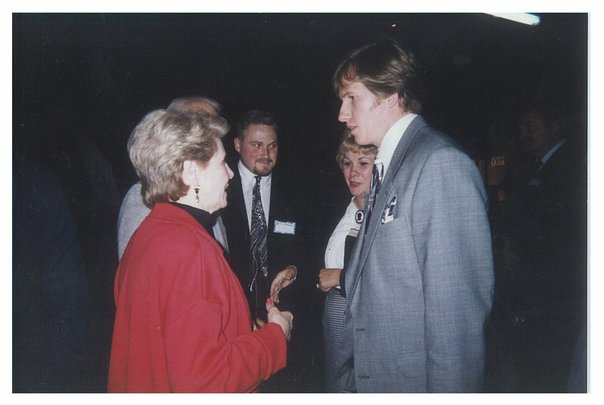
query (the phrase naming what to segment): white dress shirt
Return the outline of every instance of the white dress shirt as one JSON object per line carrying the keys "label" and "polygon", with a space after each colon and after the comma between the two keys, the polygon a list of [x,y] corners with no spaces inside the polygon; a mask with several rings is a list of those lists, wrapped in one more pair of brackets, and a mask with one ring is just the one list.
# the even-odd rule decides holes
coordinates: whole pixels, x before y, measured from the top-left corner
{"label": "white dress shirt", "polygon": [[[238,166],[246,210],[248,223],[248,230],[251,229],[251,222],[252,200],[253,189],[256,183],[256,175],[244,166],[240,160]],[[266,223],[268,224],[270,208],[270,194],[271,190],[272,174],[267,175],[269,176],[261,176],[260,189],[263,209]]]}
{"label": "white dress shirt", "polygon": [[398,120],[388,131],[384,137],[377,153],[376,160],[381,161],[383,165],[382,181],[386,174],[390,164],[393,155],[404,133],[415,117],[418,115],[414,113],[408,113]]}

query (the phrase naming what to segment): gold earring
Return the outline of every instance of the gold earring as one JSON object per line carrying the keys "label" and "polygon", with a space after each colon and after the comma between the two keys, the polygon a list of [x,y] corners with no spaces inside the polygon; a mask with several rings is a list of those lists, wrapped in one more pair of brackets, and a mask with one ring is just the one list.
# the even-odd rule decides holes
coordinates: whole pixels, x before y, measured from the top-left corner
{"label": "gold earring", "polygon": [[194,187],[195,197],[195,202],[198,203],[199,203],[200,199],[199,201],[199,193],[200,187],[198,186],[196,187]]}

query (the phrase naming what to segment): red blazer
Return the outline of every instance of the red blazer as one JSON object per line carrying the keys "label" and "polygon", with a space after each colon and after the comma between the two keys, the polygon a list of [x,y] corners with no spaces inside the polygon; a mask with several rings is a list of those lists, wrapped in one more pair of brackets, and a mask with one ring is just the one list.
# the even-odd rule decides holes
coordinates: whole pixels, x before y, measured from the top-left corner
{"label": "red blazer", "polygon": [[272,322],[258,331],[252,332],[249,309],[239,281],[229,267],[218,244],[195,219],[183,210],[168,203],[158,203],[134,234],[120,263],[115,280],[116,317],[111,352],[108,387],[108,392],[248,392],[257,390],[258,384],[286,365],[286,339],[280,327]]}

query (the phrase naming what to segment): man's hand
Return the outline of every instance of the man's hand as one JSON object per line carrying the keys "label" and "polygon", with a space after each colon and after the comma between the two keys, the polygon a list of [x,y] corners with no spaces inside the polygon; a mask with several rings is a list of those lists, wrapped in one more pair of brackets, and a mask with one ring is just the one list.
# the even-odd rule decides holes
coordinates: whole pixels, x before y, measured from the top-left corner
{"label": "man's hand", "polygon": [[266,306],[268,313],[268,323],[272,322],[277,324],[281,327],[284,334],[287,340],[289,341],[291,336],[291,331],[293,328],[293,314],[288,311],[280,311],[274,304],[270,297],[267,301]]}
{"label": "man's hand", "polygon": [[318,281],[316,287],[324,292],[327,292],[333,288],[339,286],[340,281],[339,281],[341,269],[333,268],[325,268],[320,270]]}
{"label": "man's hand", "polygon": [[297,274],[297,269],[294,265],[289,265],[284,269],[277,274],[271,285],[270,293],[270,297],[275,303],[279,303],[279,295],[280,291],[293,283],[296,278]]}

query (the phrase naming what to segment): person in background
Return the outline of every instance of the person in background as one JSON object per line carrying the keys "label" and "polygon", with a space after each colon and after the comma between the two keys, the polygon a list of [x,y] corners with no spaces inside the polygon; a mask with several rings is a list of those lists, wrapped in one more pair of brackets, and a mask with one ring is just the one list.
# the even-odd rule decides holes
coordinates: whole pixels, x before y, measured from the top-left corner
{"label": "person in background", "polygon": [[[496,255],[497,293],[489,334],[492,348],[489,358],[490,379],[489,390],[497,392],[566,392],[572,366],[572,376],[586,375],[587,364],[572,360],[576,349],[586,348],[587,310],[587,186],[586,151],[581,149],[579,127],[572,126],[568,115],[571,110],[564,96],[556,93],[545,95],[543,90],[536,90],[524,104],[519,119],[520,145],[528,160],[534,162],[529,168],[523,185],[515,189],[492,220]],[[573,391],[585,392],[585,386],[581,389],[574,384]],[[548,92],[552,92],[555,86],[548,86]]]}
{"label": "person in background", "polygon": [[347,392],[476,392],[482,390],[485,356],[485,325],[492,306],[494,280],[490,230],[487,215],[487,198],[482,179],[474,162],[451,138],[429,126],[419,114],[423,90],[417,62],[412,54],[391,40],[354,49],[337,67],[333,81],[335,91],[341,101],[338,119],[343,122],[359,145],[375,145],[379,148],[374,164],[371,189],[358,242],[353,250],[343,283],[348,301],[343,334],[344,340],[339,355],[341,385]]}
{"label": "person in background", "polygon": [[[126,194],[122,202],[119,210],[117,226],[118,230],[118,259],[122,259],[121,258],[129,240],[142,221],[150,213],[150,208],[144,204],[141,193],[141,185],[140,181],[131,186]],[[221,109],[221,105],[216,101],[208,97],[202,96],[191,96],[173,99],[167,109],[184,112],[195,112],[204,113],[216,116],[220,115]],[[228,252],[228,243],[226,237],[226,232],[219,213],[215,214],[215,223],[212,229],[212,234],[225,250]]]}
{"label": "person in background", "polygon": [[251,110],[242,115],[235,132],[234,148],[238,155],[235,173],[228,190],[228,204],[221,214],[226,228],[229,245],[229,260],[245,291],[253,318],[259,327],[266,321],[265,301],[270,296],[280,308],[293,311],[296,315],[298,328],[293,333],[289,351],[287,368],[262,385],[262,392],[294,392],[300,390],[296,386],[300,380],[299,376],[308,365],[309,361],[305,332],[306,316],[300,282],[296,282],[300,257],[300,250],[304,248],[296,205],[295,186],[283,171],[275,170],[279,158],[278,126],[273,114],[262,110]]}
{"label": "person in background", "polygon": [[353,139],[347,132],[341,141],[336,158],[352,198],[344,214],[334,230],[328,242],[325,254],[325,268],[320,270],[317,288],[327,293],[325,300],[323,318],[323,332],[325,356],[325,391],[330,392],[341,392],[342,388],[338,384],[337,372],[342,368],[337,363],[336,354],[341,346],[345,311],[347,306],[345,293],[340,282],[346,269],[347,259],[356,240],[358,231],[362,222],[365,203],[371,180],[374,160],[378,148],[372,145],[358,146]]}
{"label": "person in background", "polygon": [[253,325],[246,298],[219,245],[209,234],[212,214],[227,205],[226,190],[233,173],[225,162],[225,152],[221,139],[229,128],[224,118],[197,113],[186,113],[168,110],[156,110],[146,115],[133,131],[128,142],[130,158],[141,180],[143,200],[153,208],[133,236],[120,262],[115,279],[116,316],[112,341],[108,392],[251,392],[257,390],[260,383],[285,366],[287,346],[292,327],[292,313],[279,311],[270,301],[266,301],[267,323],[259,329]]}
{"label": "person in background", "polygon": [[[264,302],[270,295],[277,304],[282,300],[281,291],[296,281],[298,269],[295,264],[297,247],[297,219],[294,207],[283,187],[282,178],[275,174],[274,170],[278,160],[278,129],[276,121],[270,113],[259,110],[253,110],[245,114],[238,126],[234,146],[239,155],[236,172],[228,191],[228,206],[224,209],[222,214],[231,250],[230,258],[233,268],[246,292],[251,310],[259,324],[265,321],[266,313]],[[256,219],[263,223],[264,227],[256,245],[252,239]],[[260,197],[257,201],[254,196],[255,192]]]}
{"label": "person in background", "polygon": [[15,152],[13,156],[13,271],[12,322],[13,342],[13,392],[88,392],[91,388],[87,366],[91,356],[90,332],[91,324],[90,292],[82,252],[78,242],[76,225],[70,208],[56,176],[49,169],[21,153]]}

